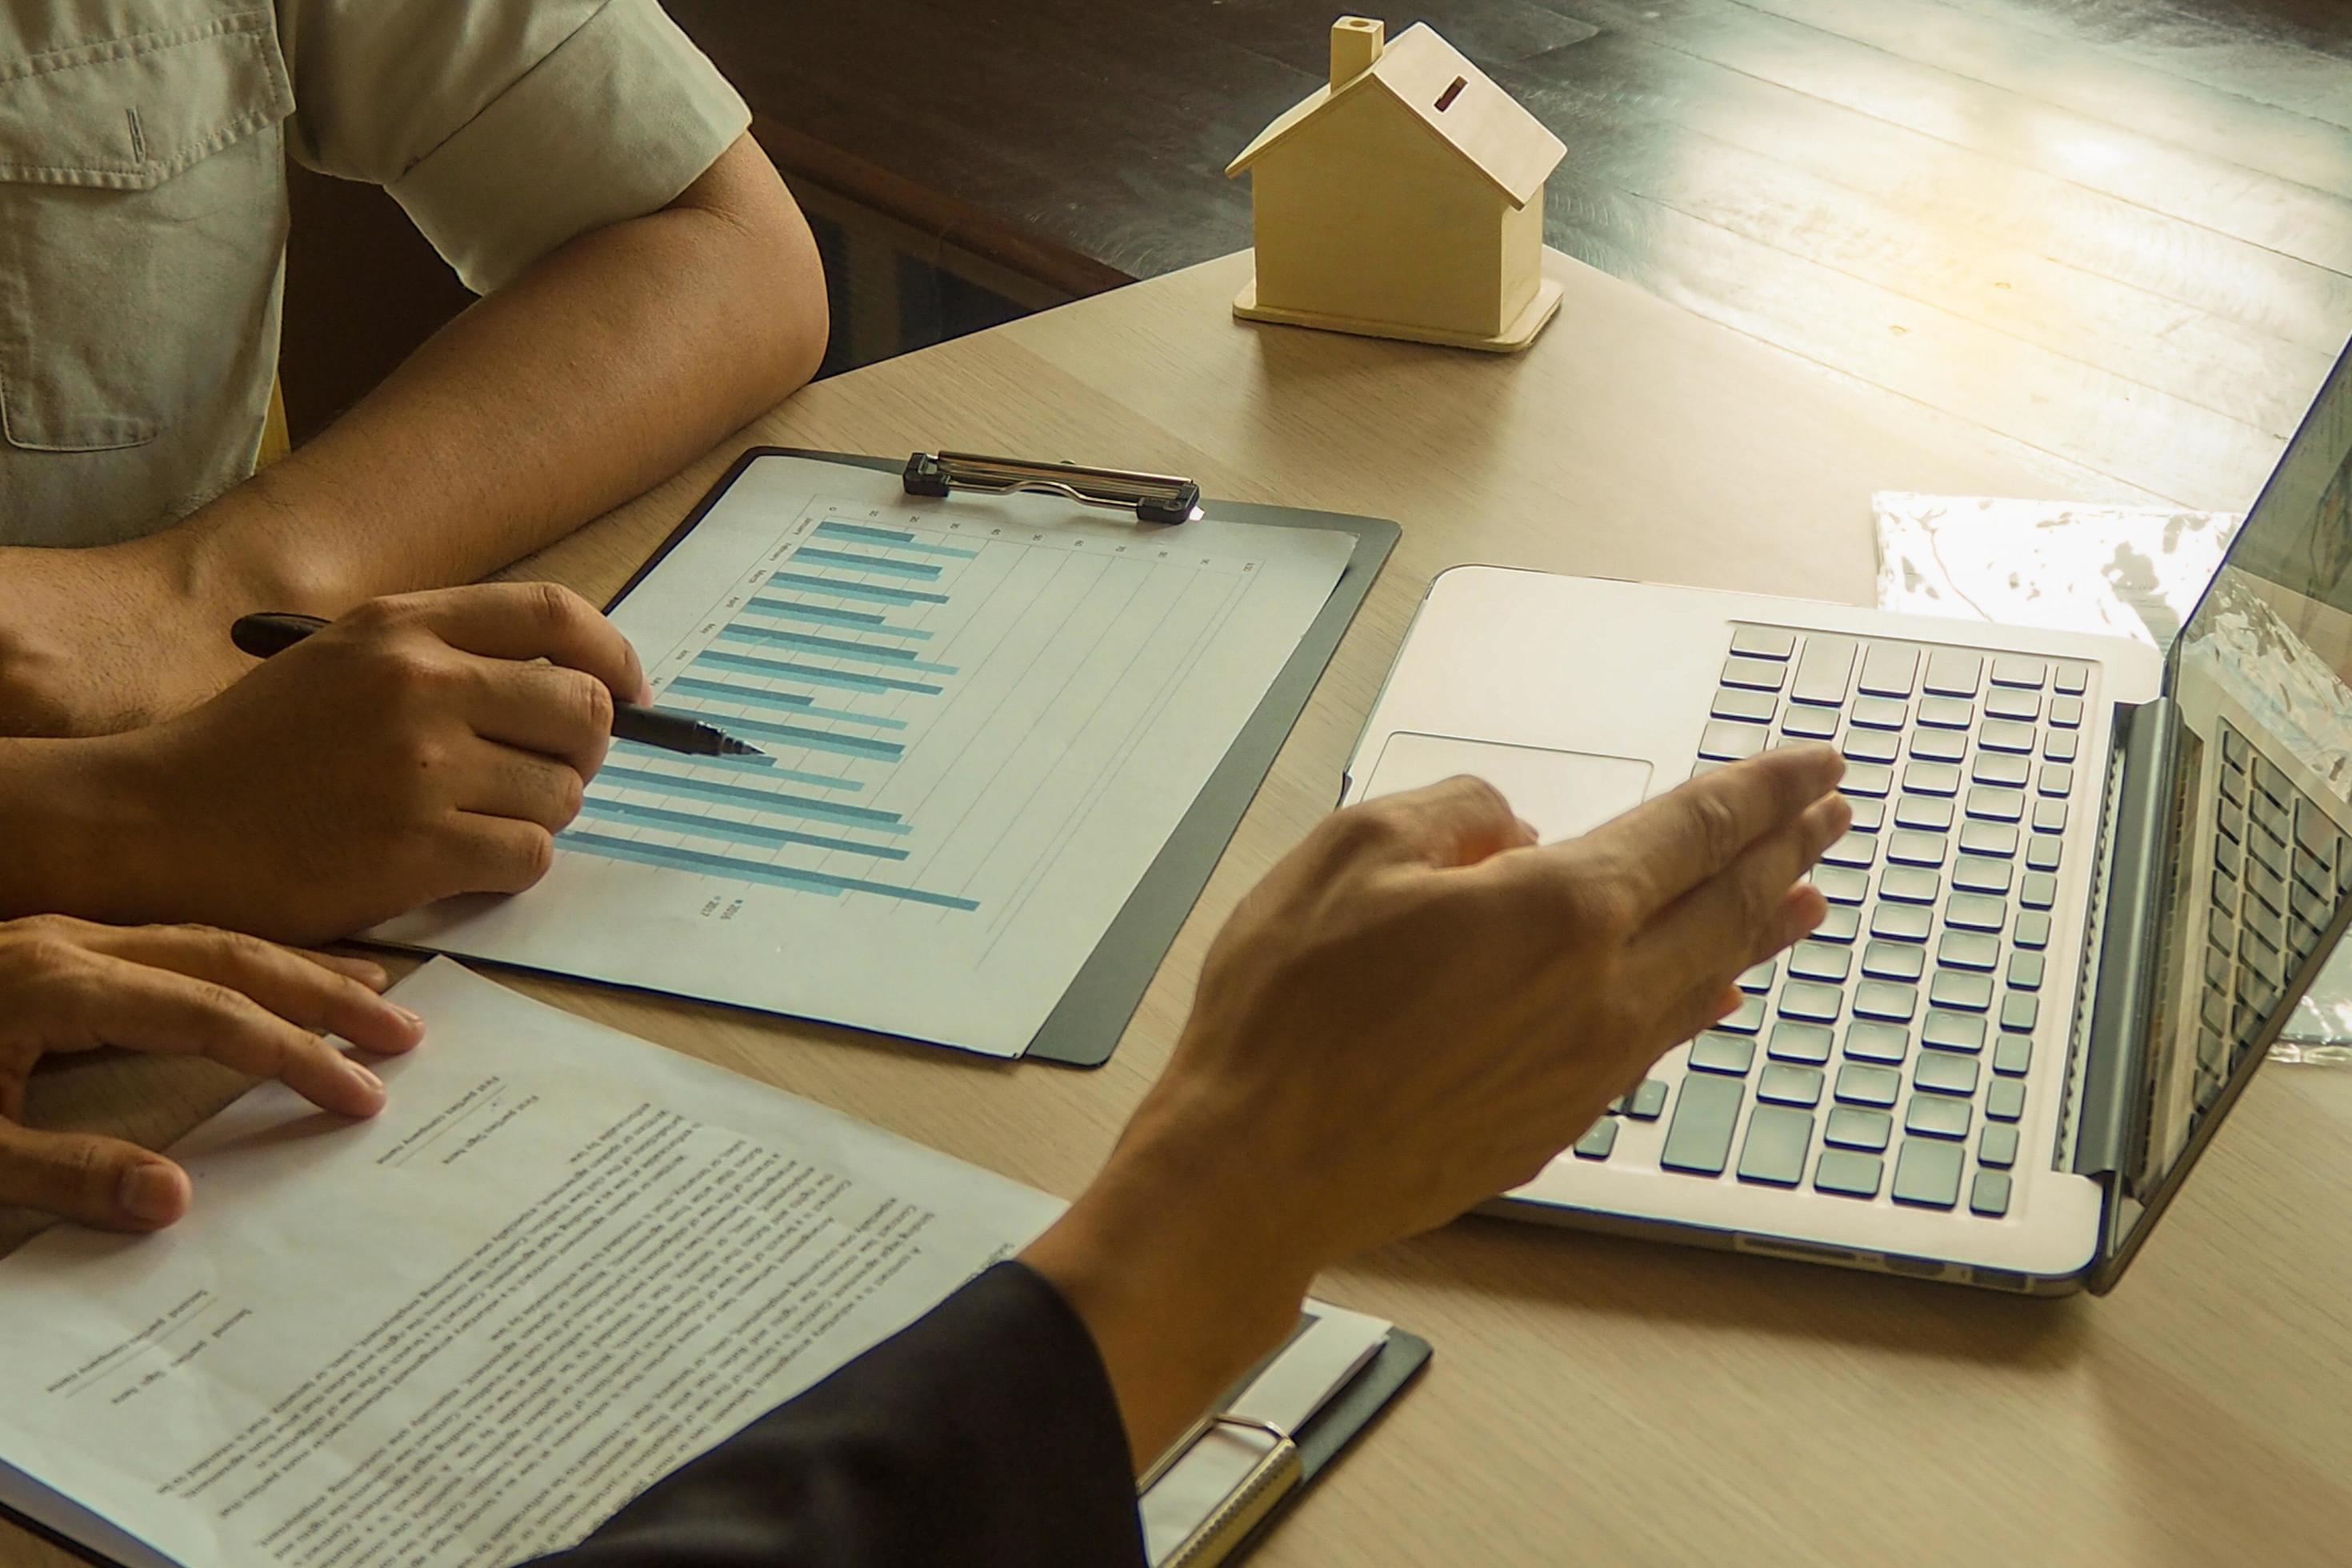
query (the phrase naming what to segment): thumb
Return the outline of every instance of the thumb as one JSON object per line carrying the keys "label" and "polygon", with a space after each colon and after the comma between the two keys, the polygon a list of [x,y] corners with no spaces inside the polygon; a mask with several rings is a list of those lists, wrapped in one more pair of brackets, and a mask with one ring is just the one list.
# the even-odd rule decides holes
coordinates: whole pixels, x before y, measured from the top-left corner
{"label": "thumb", "polygon": [[1525,847],[1536,841],[1532,829],[1518,817],[1496,786],[1472,775],[1458,775],[1419,789],[1375,799],[1352,809],[1377,819],[1378,829],[1369,836],[1386,858],[1443,868],[1472,866],[1505,850]]}
{"label": "thumb", "polygon": [[139,1232],[158,1230],[180,1219],[188,1207],[192,1193],[187,1176],[173,1162],[129,1142],[96,1135],[39,1131],[11,1122],[0,1122],[0,1204],[21,1205],[103,1229]]}

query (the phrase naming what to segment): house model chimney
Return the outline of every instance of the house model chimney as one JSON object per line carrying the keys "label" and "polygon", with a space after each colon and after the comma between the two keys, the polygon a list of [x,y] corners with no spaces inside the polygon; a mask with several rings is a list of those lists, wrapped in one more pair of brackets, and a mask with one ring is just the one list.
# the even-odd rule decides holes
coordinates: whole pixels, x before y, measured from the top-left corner
{"label": "house model chimney", "polygon": [[1333,23],[1330,37],[1330,89],[1335,92],[1373,66],[1381,58],[1384,45],[1384,24],[1380,20],[1356,16],[1343,16]]}

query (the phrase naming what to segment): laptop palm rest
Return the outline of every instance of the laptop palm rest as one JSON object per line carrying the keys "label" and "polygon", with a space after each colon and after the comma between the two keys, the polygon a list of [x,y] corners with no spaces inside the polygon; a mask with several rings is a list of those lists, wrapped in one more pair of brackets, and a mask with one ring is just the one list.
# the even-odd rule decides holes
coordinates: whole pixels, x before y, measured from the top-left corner
{"label": "laptop palm rest", "polygon": [[1545,843],[1576,837],[1640,804],[1645,797],[1654,767],[1647,761],[1400,731],[1389,737],[1364,790],[1365,797],[1404,792],[1464,773],[1495,784]]}

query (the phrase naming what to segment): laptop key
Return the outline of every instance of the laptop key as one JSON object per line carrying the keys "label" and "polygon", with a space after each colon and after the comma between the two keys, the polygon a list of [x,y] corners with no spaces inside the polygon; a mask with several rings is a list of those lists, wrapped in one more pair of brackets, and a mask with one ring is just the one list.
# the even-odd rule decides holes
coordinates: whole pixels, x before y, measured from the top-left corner
{"label": "laptop key", "polygon": [[1823,1134],[1825,1142],[1843,1147],[1876,1152],[1885,1149],[1891,1132],[1892,1118],[1884,1111],[1838,1104],[1829,1110]]}
{"label": "laptop key", "polygon": [[1734,630],[1730,650],[1736,655],[1751,658],[1785,661],[1793,655],[1797,634],[1783,628],[1755,626],[1739,626]]}
{"label": "laptop key", "polygon": [[1968,1100],[1935,1094],[1914,1094],[1906,1108],[1904,1124],[1906,1132],[1925,1137],[1959,1141],[1967,1139],[1972,1121],[1972,1105]]}
{"label": "laptop key", "polygon": [[2011,884],[2012,868],[2008,860],[1971,855],[1962,855],[1957,858],[1952,868],[1951,882],[1955,889],[1969,892],[2006,895]]}
{"label": "laptop key", "polygon": [[1981,1012],[1990,1008],[1993,982],[1989,974],[1969,971],[1939,969],[1931,984],[1930,999],[1937,1006]]}
{"label": "laptop key", "polygon": [[1739,721],[1768,725],[1778,710],[1778,699],[1770,693],[1738,688],[1722,688],[1716,692],[1711,715],[1717,719]]}
{"label": "laptop key", "polygon": [[1966,759],[1969,742],[1965,732],[1952,731],[1919,730],[1911,733],[1908,747],[1909,754],[1916,759],[1957,764]]}
{"label": "laptop key", "polygon": [[2002,1034],[1997,1040],[1992,1058],[1993,1071],[1998,1075],[2008,1077],[2023,1077],[2031,1067],[2032,1041],[2030,1034]]}
{"label": "laptop key", "polygon": [[1832,1031],[1826,1026],[1784,1019],[1775,1024],[1769,1037],[1767,1054],[1771,1059],[1810,1066],[1820,1066],[1827,1062],[1832,1053]]}
{"label": "laptop key", "polygon": [[1813,1118],[1810,1111],[1781,1105],[1759,1104],[1750,1116],[1737,1171],[1739,1181],[1792,1187],[1801,1181],[1810,1152]]}
{"label": "laptop key", "polygon": [[1806,1066],[1769,1062],[1759,1075],[1757,1091],[1759,1101],[1811,1108],[1819,1102],[1823,1086],[1823,1075],[1818,1068]]}
{"label": "laptop key", "polygon": [[1820,858],[1822,862],[1835,866],[1867,868],[1874,865],[1877,849],[1877,839],[1871,835],[1849,831],[1839,840],[1829,847]]}
{"label": "laptop key", "polygon": [[1906,829],[1899,829],[1888,836],[1886,855],[1889,861],[1896,864],[1940,868],[1944,864],[1948,843],[1943,835]]}
{"label": "laptop key", "polygon": [[1781,728],[1785,734],[1801,739],[1828,740],[1837,733],[1841,721],[1837,710],[1813,708],[1793,704],[1784,716]]}
{"label": "laptop key", "polygon": [[1900,1093],[1902,1075],[1890,1068],[1849,1062],[1841,1066],[1835,1081],[1834,1095],[1841,1101],[1883,1109],[1894,1107]]}
{"label": "laptop key", "polygon": [[2075,731],[2055,730],[2044,734],[2043,756],[2051,762],[2071,763],[2076,761],[2079,751],[2079,735]]}
{"label": "laptop key", "polygon": [[1982,655],[1960,649],[1938,648],[1930,651],[1924,686],[1928,693],[1972,699],[1979,690],[1983,663]]}
{"label": "laptop key", "polygon": [[1850,905],[1832,905],[1812,934],[1813,940],[1846,943],[1854,942],[1859,934],[1860,910]]}
{"label": "laptop key", "polygon": [[2060,693],[2080,697],[2086,691],[2090,667],[2077,661],[2062,661],[2056,668],[2053,688]]}
{"label": "laptop key", "polygon": [[1949,830],[1954,821],[1954,805],[1951,799],[1938,796],[1906,794],[1898,799],[1895,815],[1897,826],[1901,827],[1931,831]]}
{"label": "laptop key", "polygon": [[1948,927],[1959,930],[1990,932],[1999,932],[2005,923],[2007,908],[2001,900],[1985,895],[1960,893],[1954,896],[1945,906],[1944,913]]}
{"label": "laptop key", "polygon": [[1998,1121],[2013,1122],[2020,1121],[2023,1111],[2026,1089],[2021,1078],[1997,1078],[1988,1088],[1985,1109],[1987,1117]]}
{"label": "laptop key", "polygon": [[2020,845],[2020,833],[2017,825],[1970,820],[1963,825],[1960,836],[1960,847],[1964,853],[2011,858],[2017,854]]}
{"label": "laptop key", "polygon": [[2019,900],[2027,910],[2045,910],[2054,906],[2056,889],[2056,877],[2051,873],[2028,870],[2019,880]]}
{"label": "laptop key", "polygon": [[1883,826],[1885,812],[1885,800],[1864,796],[1861,797],[1847,797],[1847,804],[1852,813],[1852,831],[1875,833]]}
{"label": "laptop key", "polygon": [[1777,972],[1777,961],[1767,960],[1750,967],[1738,977],[1737,988],[1748,994],[1762,994],[1769,991]]}
{"label": "laptop key", "polygon": [[1956,968],[1990,972],[1998,964],[2000,949],[1999,939],[1979,932],[1955,930],[1947,931],[1938,945],[1937,957],[1939,963]]}
{"label": "laptop key", "polygon": [[1859,904],[1867,897],[1869,884],[1868,874],[1853,868],[1831,866],[1816,866],[1809,879],[1833,904]]}
{"label": "laptop key", "polygon": [[2011,1175],[2001,1171],[1981,1170],[1976,1173],[1970,1189],[1969,1206],[1974,1214],[1990,1217],[2005,1215],[2011,1199],[2012,1184]]}
{"label": "laptop key", "polygon": [[1780,1012],[1782,1016],[1809,1022],[1833,1023],[1841,1015],[1843,993],[1839,987],[1810,982],[1791,981],[1784,988],[1780,998]]}
{"label": "laptop key", "polygon": [[1914,691],[1919,660],[1919,649],[1911,647],[1889,644],[1872,644],[1865,652],[1858,689],[1864,693],[1885,698],[1908,698]]}
{"label": "laptop key", "polygon": [[1796,666],[1790,694],[1796,702],[1834,707],[1844,704],[1852,677],[1856,646],[1852,639],[1825,634],[1809,634]]}
{"label": "laptop key", "polygon": [[1916,987],[1882,981],[1864,981],[1856,986],[1853,994],[1853,1007],[1855,1017],[1907,1024],[1917,1011],[1917,993]]}
{"label": "laptop key", "polygon": [[1986,1037],[1986,1018],[1980,1015],[1932,1010],[1927,1016],[1922,1027],[1923,1046],[1974,1053],[1981,1051]]}
{"label": "laptop key", "polygon": [[1665,1169],[1712,1176],[1723,1172],[1745,1097],[1744,1084],[1737,1079],[1695,1075],[1685,1078],[1658,1160]]}
{"label": "laptop key", "polygon": [[1937,872],[1922,867],[1893,865],[1886,868],[1881,872],[1880,891],[1883,898],[1906,903],[1933,904],[1941,893],[1941,877]]}
{"label": "laptop key", "polygon": [[2007,976],[2008,984],[2013,989],[2035,991],[2041,988],[2045,970],[2044,954],[2033,952],[2020,952],[2012,956]]}
{"label": "laptop key", "polygon": [[1882,903],[1874,910],[1871,930],[1874,936],[1913,942],[1924,942],[1931,931],[1934,917],[1932,910],[1920,906],[1894,903]]}
{"label": "laptop key", "polygon": [[2061,864],[2063,846],[2061,838],[2055,835],[2036,833],[2028,844],[2027,865],[2031,869],[2043,871],[2055,871]]}
{"label": "laptop key", "polygon": [[2039,689],[2044,684],[2046,678],[2046,666],[2043,660],[2020,656],[1997,656],[1992,662],[1991,679],[1996,686]]}
{"label": "laptop key", "polygon": [[1815,1166],[1814,1189],[1824,1193],[1864,1198],[1875,1197],[1883,1176],[1884,1161],[1879,1155],[1840,1149],[1825,1149]]}
{"label": "laptop key", "polygon": [[2019,1132],[2015,1126],[1988,1124],[1980,1134],[1977,1155],[1983,1164],[2005,1168],[2014,1164],[2019,1142]]}
{"label": "laptop key", "polygon": [[1573,1152],[1577,1158],[1593,1161],[1605,1161],[1612,1151],[1619,1125],[1615,1121],[1604,1118],[1587,1131],[1573,1145]]}
{"label": "laptop key", "polygon": [[1896,1203],[1948,1209],[1957,1204],[1965,1152],[1958,1145],[1916,1138],[1906,1138],[1899,1150],[1891,1194]]}
{"label": "laptop key", "polygon": [[1913,943],[1896,941],[1874,940],[1866,945],[1861,968],[1865,975],[1882,979],[1915,981],[1920,978],[1925,964],[1922,947]]}
{"label": "laptop key", "polygon": [[1663,1113],[1669,1087],[1663,1079],[1643,1079],[1629,1098],[1626,1114],[1633,1120],[1654,1121]]}
{"label": "laptop key", "polygon": [[2032,724],[2001,718],[1988,718],[1979,728],[1977,733],[1980,746],[1987,751],[2029,755],[2034,751],[2037,742],[2037,732]]}
{"label": "laptop key", "polygon": [[2037,781],[2038,794],[2046,798],[2063,798],[2071,793],[2074,778],[2074,769],[2071,765],[2059,763],[2044,763],[2040,770]]}
{"label": "laptop key", "polygon": [[1757,755],[1766,747],[1767,732],[1755,725],[1733,721],[1713,721],[1706,724],[1702,733],[1698,752],[1700,758],[1719,761],[1739,761]]}
{"label": "laptop key", "polygon": [[1789,676],[1785,664],[1750,658],[1733,657],[1725,664],[1721,676],[1721,685],[1777,692],[1782,688]]}
{"label": "laptop key", "polygon": [[1890,793],[1893,778],[1892,769],[1885,764],[1855,763],[1848,766],[1839,786],[1841,792],[1848,795],[1884,796]]}
{"label": "laptop key", "polygon": [[1808,941],[1798,944],[1789,954],[1789,971],[1791,976],[1811,980],[1840,983],[1848,977],[1853,957],[1848,948]]}
{"label": "laptop key", "polygon": [[1885,731],[1849,728],[1840,749],[1848,761],[1885,764],[1897,761],[1901,756],[1902,742],[1900,734]]}
{"label": "laptop key", "polygon": [[1975,721],[1975,704],[1968,699],[1930,695],[1920,699],[1916,718],[1921,725],[1936,729],[1966,731],[1972,727]]}
{"label": "laptop key", "polygon": [[1997,822],[2016,823],[2023,818],[2025,801],[2019,790],[1979,785],[1969,790],[1966,805],[1967,815],[1972,818]]}
{"label": "laptop key", "polygon": [[2030,1033],[2034,1026],[2038,1015],[2039,998],[2032,993],[2012,991],[2004,996],[2000,1013],[2000,1023],[2003,1030],[2020,1033]]}
{"label": "laptop key", "polygon": [[1958,793],[1960,782],[1958,768],[1949,763],[1916,761],[1906,764],[1903,785],[1906,791],[1930,795],[1951,796]]}
{"label": "laptop key", "polygon": [[1909,710],[1907,703],[1897,699],[1883,696],[1861,696],[1854,700],[1848,713],[1853,724],[1869,729],[1901,731],[1908,721]]}
{"label": "laptop key", "polygon": [[2049,721],[2053,725],[2070,730],[2079,728],[2084,716],[2084,704],[2081,697],[2061,696],[2053,698],[2049,710]]}
{"label": "laptop key", "polygon": [[1749,1070],[1754,1056],[1755,1043],[1750,1037],[1708,1030],[1692,1042],[1688,1064],[1694,1071],[1742,1077]]}
{"label": "laptop key", "polygon": [[1909,1030],[1883,1022],[1864,1020],[1851,1023],[1846,1031],[1843,1049],[1845,1057],[1856,1060],[1891,1064],[1904,1061],[1908,1052]]}
{"label": "laptop key", "polygon": [[1941,1051],[1922,1049],[1914,1068],[1913,1082],[1918,1089],[1933,1093],[1956,1096],[1972,1096],[1977,1086],[1979,1068],[1977,1058]]}
{"label": "laptop key", "polygon": [[2032,722],[2040,717],[2041,697],[2038,690],[2021,690],[2005,688],[1998,688],[1985,697],[1983,710],[1988,718]]}
{"label": "laptop key", "polygon": [[1981,749],[1969,773],[1974,783],[2009,788],[2022,788],[2031,777],[2031,765],[2028,757]]}
{"label": "laptop key", "polygon": [[2037,950],[2046,948],[2050,939],[2052,928],[2051,917],[2046,913],[2028,911],[2019,914],[2014,938],[2021,947]]}

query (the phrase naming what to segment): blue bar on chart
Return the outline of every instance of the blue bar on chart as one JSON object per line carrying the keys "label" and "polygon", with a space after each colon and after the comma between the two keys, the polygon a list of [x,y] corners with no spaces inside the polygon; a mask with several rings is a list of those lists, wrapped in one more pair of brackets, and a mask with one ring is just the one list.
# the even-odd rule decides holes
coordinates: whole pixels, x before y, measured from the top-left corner
{"label": "blue bar on chart", "polygon": [[820,592],[830,595],[908,605],[927,604],[942,605],[950,602],[948,595],[865,584],[835,578],[777,571],[767,579],[768,584]]}
{"label": "blue bar on chart", "polygon": [[792,563],[798,565],[814,563],[822,567],[845,569],[934,580],[941,575],[943,568],[936,564],[901,561],[886,557],[866,555],[803,544],[791,557]]}
{"label": "blue bar on chart", "polygon": [[819,536],[946,557],[977,559],[979,552],[924,541],[910,533],[827,519],[814,531]]}
{"label": "blue bar on chart", "polygon": [[573,831],[565,835],[565,845],[610,858],[695,871],[733,879],[762,882],[832,897],[849,890],[870,893],[968,912],[979,909],[976,900],[911,888],[807,870],[742,858]]}

